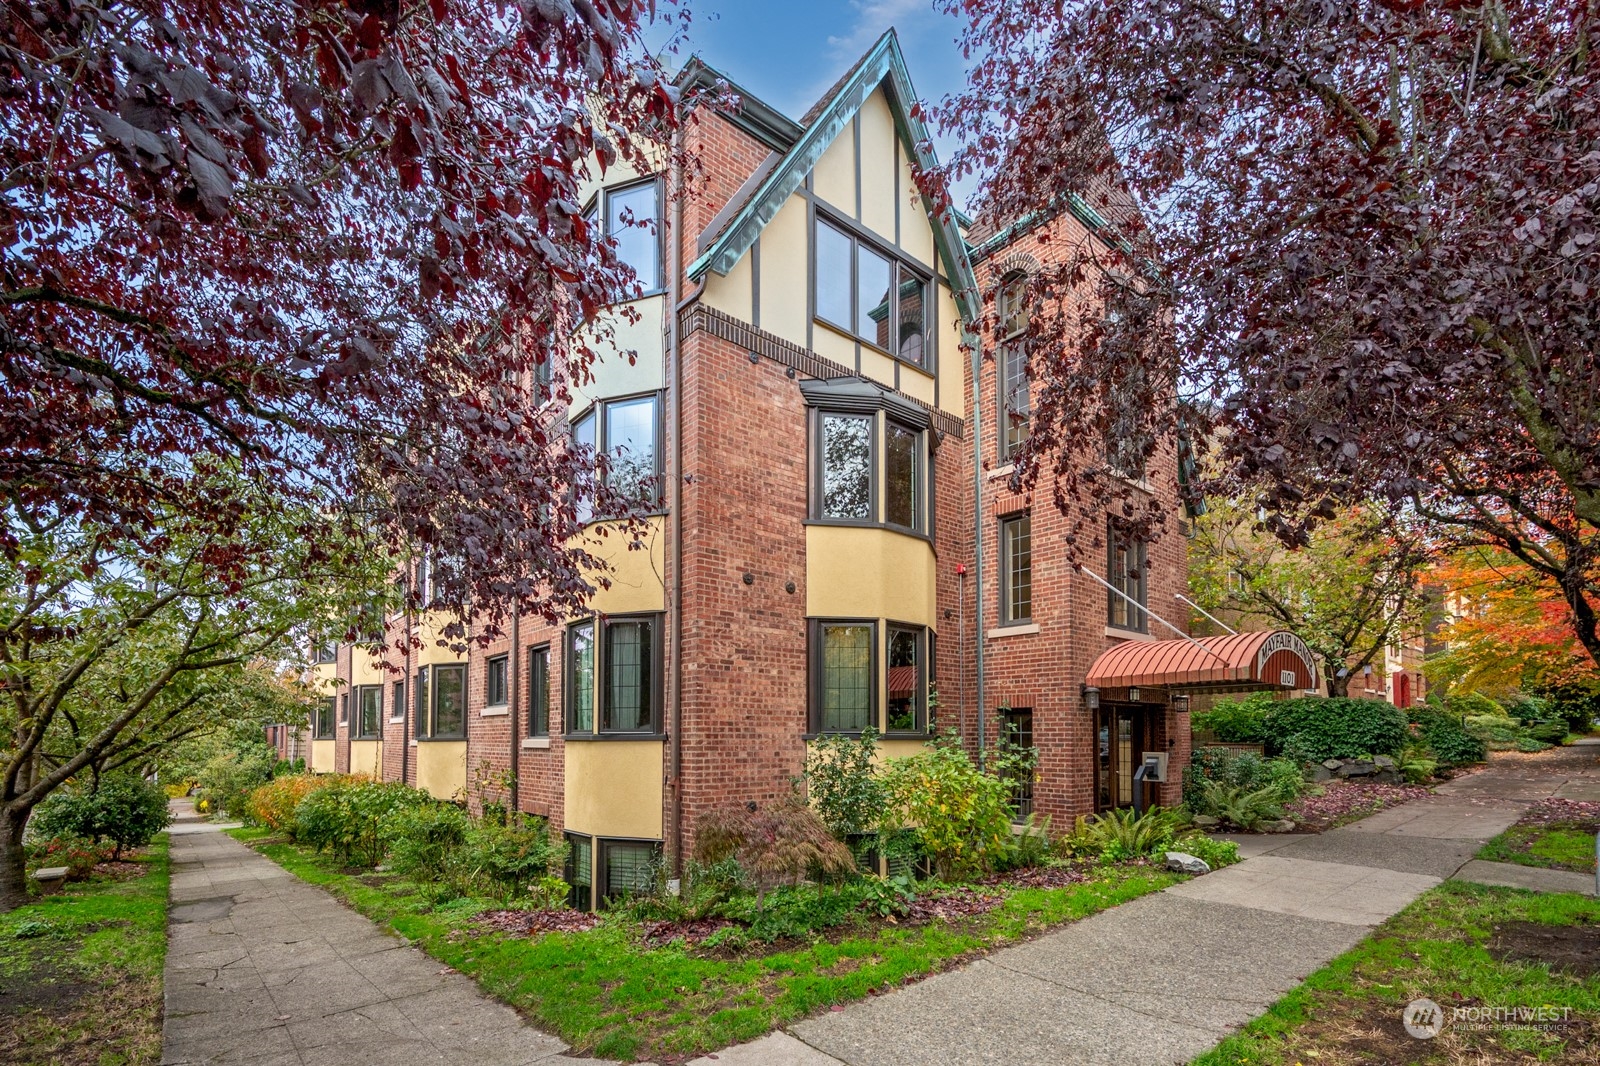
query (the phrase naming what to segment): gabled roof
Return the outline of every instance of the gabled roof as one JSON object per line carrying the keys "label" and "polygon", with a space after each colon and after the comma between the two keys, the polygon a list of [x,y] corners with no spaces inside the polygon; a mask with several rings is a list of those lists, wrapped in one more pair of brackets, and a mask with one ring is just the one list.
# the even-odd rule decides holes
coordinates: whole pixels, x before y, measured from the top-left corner
{"label": "gabled roof", "polygon": [[[896,35],[891,28],[809,111],[801,124],[801,132],[687,270],[690,277],[700,279],[710,270],[722,276],[730,271],[805,178],[830,145],[880,85],[884,86],[896,129],[907,152],[925,169],[936,165],[925,126],[909,107],[916,97]],[[924,207],[933,218],[935,242],[964,317],[976,317],[976,287],[954,211],[939,217],[925,197]]]}

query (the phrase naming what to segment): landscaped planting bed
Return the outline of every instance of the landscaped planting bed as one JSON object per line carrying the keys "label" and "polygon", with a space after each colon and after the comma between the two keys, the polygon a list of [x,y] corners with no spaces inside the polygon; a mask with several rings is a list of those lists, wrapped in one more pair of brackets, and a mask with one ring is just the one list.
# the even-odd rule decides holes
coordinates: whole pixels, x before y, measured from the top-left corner
{"label": "landscaped planting bed", "polygon": [[1550,798],[1537,802],[1511,827],[1485,844],[1477,855],[1479,859],[1537,867],[1592,873],[1595,869],[1596,832],[1600,832],[1600,803]]}
{"label": "landscaped planting bed", "polygon": [[[430,902],[411,881],[394,874],[352,874],[340,859],[251,829],[232,831],[304,880],[325,887],[362,913],[407,939],[587,1054],[670,1063],[756,1037],[808,1015],[883,992],[1182,880],[1149,860],[1101,865],[1085,862],[1027,870],[966,886],[921,885],[903,906],[879,905],[885,882],[789,886],[767,892],[762,916],[750,921],[718,918],[654,922],[627,905],[597,916],[566,910],[506,908],[482,897]],[[763,928],[784,933],[769,941],[759,935]]]}
{"label": "landscaped planting bed", "polygon": [[69,885],[62,894],[45,897],[0,917],[0,1062],[24,1066],[151,1066],[161,1060],[162,978],[166,948],[167,846],[162,837],[141,853],[96,865],[86,881]]}
{"label": "landscaped planting bed", "polygon": [[1430,788],[1417,785],[1392,785],[1334,780],[1323,783],[1315,790],[1286,804],[1284,810],[1302,832],[1321,832],[1354,822],[1388,808],[1431,794]]}
{"label": "landscaped planting bed", "polygon": [[[1239,1033],[1192,1062],[1191,1066],[1291,1066],[1318,1063],[1364,1066],[1555,1063],[1600,1064],[1600,914],[1591,898],[1569,894],[1542,895],[1451,881],[1428,892],[1350,951],[1314,974]],[[1429,1040],[1407,1034],[1402,1011],[1420,998],[1435,1002],[1444,1029]]]}

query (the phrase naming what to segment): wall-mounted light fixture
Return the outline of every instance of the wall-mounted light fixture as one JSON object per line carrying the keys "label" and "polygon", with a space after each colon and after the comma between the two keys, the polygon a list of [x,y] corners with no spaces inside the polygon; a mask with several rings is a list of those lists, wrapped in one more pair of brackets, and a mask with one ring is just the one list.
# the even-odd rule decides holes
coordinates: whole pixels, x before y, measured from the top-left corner
{"label": "wall-mounted light fixture", "polygon": [[1100,705],[1100,691],[1097,687],[1084,684],[1080,689],[1086,709],[1092,712],[1098,710]]}
{"label": "wall-mounted light fixture", "polygon": [[1177,713],[1189,713],[1191,705],[1191,698],[1189,694],[1183,693],[1173,693],[1170,698],[1170,702],[1171,710]]}
{"label": "wall-mounted light fixture", "polygon": [[1129,687],[1127,698],[1129,702],[1141,702],[1141,697],[1140,689],[1136,687]]}

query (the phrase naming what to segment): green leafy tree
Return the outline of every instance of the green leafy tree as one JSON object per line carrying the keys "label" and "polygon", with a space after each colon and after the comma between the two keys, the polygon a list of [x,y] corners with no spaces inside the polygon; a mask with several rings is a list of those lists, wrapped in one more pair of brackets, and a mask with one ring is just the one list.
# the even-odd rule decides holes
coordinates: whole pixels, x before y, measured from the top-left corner
{"label": "green leafy tree", "polygon": [[1374,506],[1352,506],[1317,527],[1304,546],[1291,549],[1263,527],[1253,506],[1240,500],[1221,500],[1197,521],[1189,555],[1191,592],[1200,606],[1213,613],[1226,612],[1249,624],[1287,629],[1299,635],[1321,658],[1329,695],[1346,696],[1349,680],[1404,634],[1424,623],[1429,603],[1421,582],[1430,558],[1424,533]]}
{"label": "green leafy tree", "polygon": [[10,502],[0,513],[0,536],[9,546],[0,556],[0,912],[26,901],[23,840],[31,813],[50,794],[80,775],[146,766],[162,751],[196,731],[237,716],[245,705],[253,706],[251,665],[286,653],[308,623],[350,618],[354,626],[383,605],[372,590],[387,588],[388,558],[354,539],[332,552],[328,538],[305,535],[323,516],[261,495],[246,509],[238,478],[194,462],[185,476],[214,479],[231,512],[192,520],[186,511],[166,510],[137,546],[118,528]]}

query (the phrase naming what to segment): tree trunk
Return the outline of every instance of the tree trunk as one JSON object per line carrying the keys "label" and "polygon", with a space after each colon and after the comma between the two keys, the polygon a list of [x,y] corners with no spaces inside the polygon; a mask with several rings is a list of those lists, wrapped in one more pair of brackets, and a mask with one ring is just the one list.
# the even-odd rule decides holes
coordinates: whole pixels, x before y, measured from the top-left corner
{"label": "tree trunk", "polygon": [[1339,698],[1347,697],[1351,675],[1348,671],[1341,676],[1336,668],[1328,673],[1326,678],[1330,697]]}
{"label": "tree trunk", "polygon": [[29,902],[27,889],[26,864],[23,842],[24,832],[32,808],[21,808],[8,805],[0,813],[0,913],[6,913]]}

